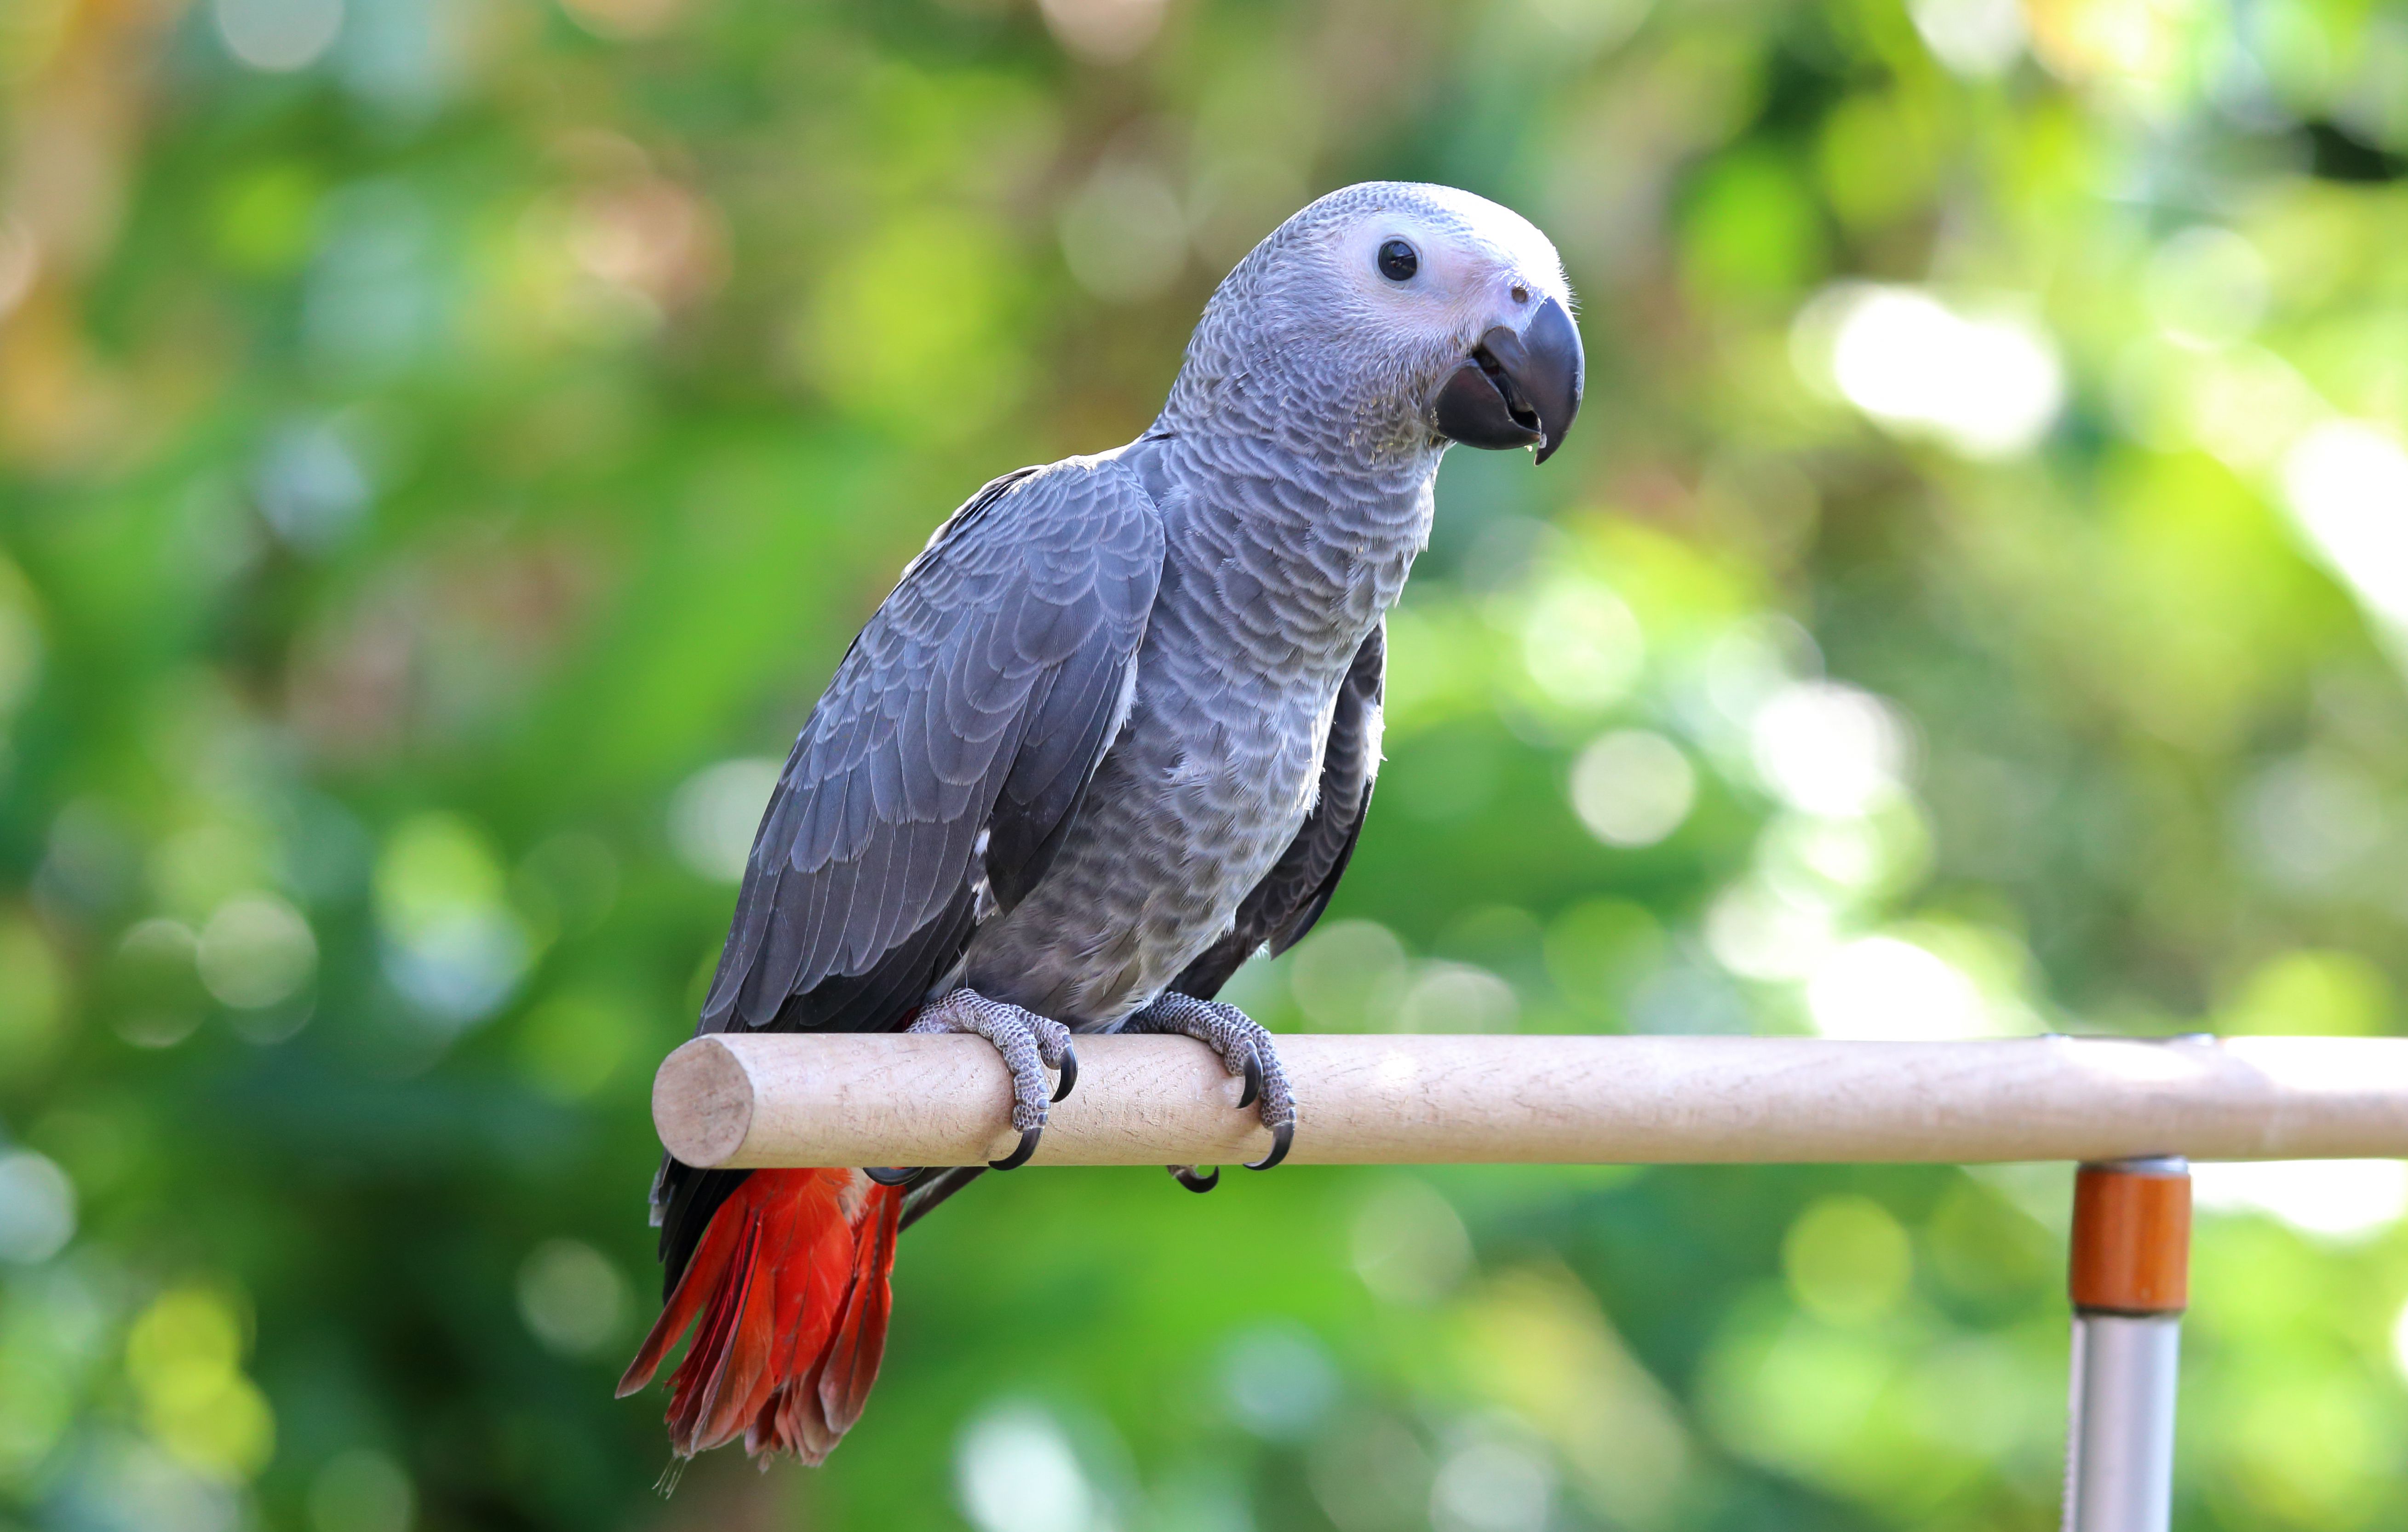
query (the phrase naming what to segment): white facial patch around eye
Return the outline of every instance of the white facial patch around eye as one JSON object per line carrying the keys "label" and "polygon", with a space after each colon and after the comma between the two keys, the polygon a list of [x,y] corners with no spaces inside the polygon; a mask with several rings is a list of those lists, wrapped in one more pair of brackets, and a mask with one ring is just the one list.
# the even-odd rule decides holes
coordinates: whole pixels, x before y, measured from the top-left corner
{"label": "white facial patch around eye", "polygon": [[[1369,296],[1416,305],[1444,298],[1460,288],[1463,264],[1453,238],[1418,219],[1390,209],[1366,216],[1349,230],[1340,253],[1351,283]],[[1393,243],[1409,247],[1411,274],[1399,279],[1382,257]]]}

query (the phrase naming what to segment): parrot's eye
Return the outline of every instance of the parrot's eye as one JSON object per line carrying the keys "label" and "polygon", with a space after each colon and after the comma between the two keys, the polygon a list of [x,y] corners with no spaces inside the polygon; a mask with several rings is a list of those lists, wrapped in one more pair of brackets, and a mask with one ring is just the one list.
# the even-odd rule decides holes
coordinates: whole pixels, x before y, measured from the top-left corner
{"label": "parrot's eye", "polygon": [[1418,256],[1412,245],[1402,239],[1390,239],[1380,247],[1377,256],[1377,266],[1383,277],[1398,282],[1409,281],[1418,270]]}

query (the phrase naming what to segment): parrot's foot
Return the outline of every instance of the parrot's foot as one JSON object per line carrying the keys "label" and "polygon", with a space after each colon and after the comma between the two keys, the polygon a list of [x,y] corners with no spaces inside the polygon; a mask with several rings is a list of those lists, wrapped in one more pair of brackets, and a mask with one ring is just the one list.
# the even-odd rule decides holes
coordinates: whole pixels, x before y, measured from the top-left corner
{"label": "parrot's foot", "polygon": [[[1264,1160],[1248,1166],[1252,1169],[1268,1169],[1280,1164],[1290,1151],[1296,1122],[1295,1104],[1268,1031],[1232,1005],[1167,992],[1120,1025],[1123,1033],[1181,1034],[1203,1042],[1220,1055],[1229,1074],[1245,1076],[1246,1085],[1239,1103],[1241,1108],[1258,1103],[1262,1122],[1273,1134],[1273,1146]],[[1209,1190],[1213,1182],[1193,1177],[1193,1167],[1178,1178],[1192,1190]]]}
{"label": "parrot's foot", "polygon": [[1200,1173],[1196,1166],[1171,1166],[1165,1167],[1185,1190],[1199,1194],[1211,1192],[1218,1183],[1219,1170],[1217,1167],[1208,1173]]}
{"label": "parrot's foot", "polygon": [[[912,1034],[971,1033],[986,1038],[1001,1054],[1012,1079],[1014,1100],[1011,1120],[1022,1135],[1020,1145],[1005,1159],[990,1162],[991,1169],[1016,1169],[1033,1154],[1046,1123],[1048,1103],[1068,1096],[1077,1080],[1077,1065],[1068,1026],[1011,1004],[995,1000],[964,986],[924,1008],[907,1030]],[[1059,1087],[1049,1087],[1047,1069],[1059,1070]]]}

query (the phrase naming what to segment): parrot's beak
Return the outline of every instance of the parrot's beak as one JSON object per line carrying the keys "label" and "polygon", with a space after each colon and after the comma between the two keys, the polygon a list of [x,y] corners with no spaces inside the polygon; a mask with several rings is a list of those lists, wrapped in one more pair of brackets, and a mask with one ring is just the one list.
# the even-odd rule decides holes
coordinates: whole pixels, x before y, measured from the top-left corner
{"label": "parrot's beak", "polygon": [[1559,448],[1578,411],[1584,387],[1584,357],[1578,331],[1561,303],[1550,297],[1520,333],[1502,326],[1486,331],[1468,359],[1452,372],[1432,399],[1432,417],[1438,432],[1461,444],[1487,451],[1537,446],[1536,462],[1542,463]]}

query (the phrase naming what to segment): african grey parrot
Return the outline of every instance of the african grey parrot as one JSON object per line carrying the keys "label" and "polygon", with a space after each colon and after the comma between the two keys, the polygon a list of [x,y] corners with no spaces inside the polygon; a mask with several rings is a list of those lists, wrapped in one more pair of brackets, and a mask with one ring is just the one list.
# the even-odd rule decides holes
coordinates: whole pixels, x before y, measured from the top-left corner
{"label": "african grey parrot", "polygon": [[[941,525],[853,644],[797,739],[760,827],[699,1029],[974,1032],[995,1043],[1011,1072],[1020,1144],[996,1169],[1022,1165],[1077,1072],[1071,1037],[1096,1031],[1184,1033],[1215,1049],[1275,1137],[1262,1169],[1286,1155],[1297,1112],[1268,1034],[1214,995],[1247,956],[1295,943],[1326,906],[1360,831],[1379,759],[1384,621],[1431,526],[1434,475],[1449,444],[1555,452],[1580,406],[1584,358],[1558,256],[1536,227],[1498,204],[1444,186],[1380,182],[1331,193],[1292,217],[1240,263],[1209,301],[1159,419],[1130,445],[997,478]],[[697,1315],[701,1328],[673,1379],[668,1425],[681,1456],[746,1435],[747,1449],[822,1460],[858,1415],[882,1355],[898,1230],[978,1170],[700,1170],[666,1159],[652,1192],[668,1298],[620,1392],[642,1387]]]}

